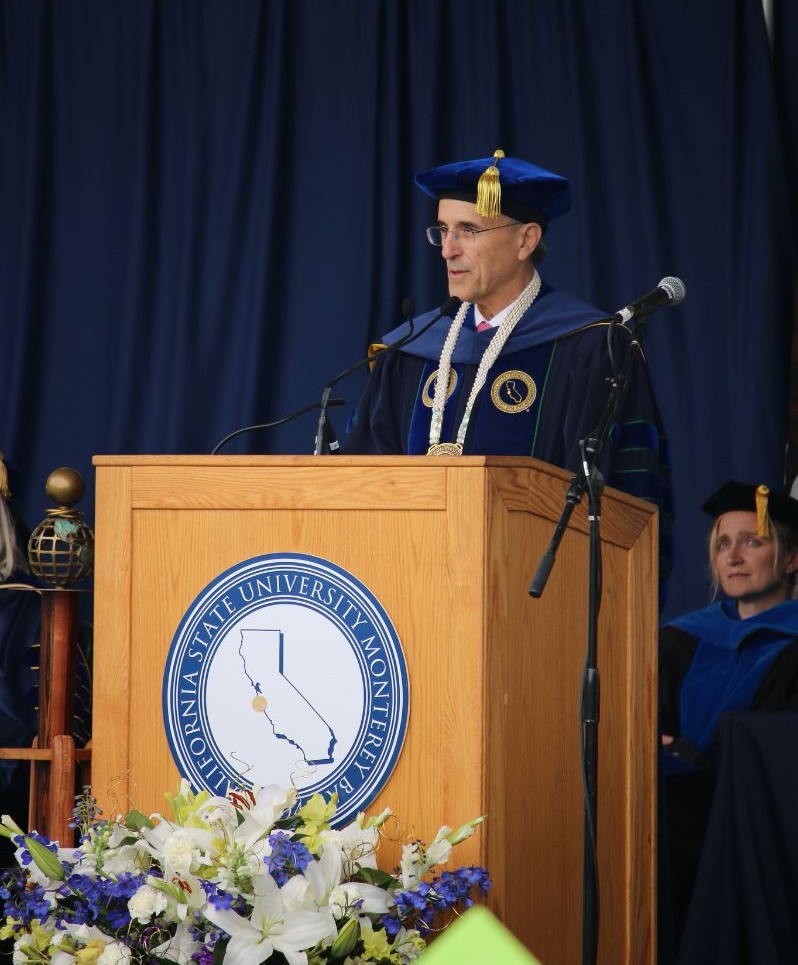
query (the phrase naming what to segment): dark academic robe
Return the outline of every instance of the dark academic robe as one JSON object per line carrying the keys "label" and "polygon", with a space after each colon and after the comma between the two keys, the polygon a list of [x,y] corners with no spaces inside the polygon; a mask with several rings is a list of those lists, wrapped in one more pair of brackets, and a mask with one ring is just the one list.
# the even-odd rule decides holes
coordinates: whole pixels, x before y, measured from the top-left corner
{"label": "dark academic robe", "polygon": [[662,732],[680,739],[683,764],[675,764],[673,770],[702,766],[702,755],[714,756],[717,724],[721,712],[752,710],[798,710],[798,600],[791,600],[743,620],[738,617],[735,602],[726,600],[677,619],[662,630],[660,649],[660,712]]}
{"label": "dark academic robe", "polygon": [[675,936],[678,943],[687,915],[715,789],[717,763],[720,755],[718,735],[723,716],[729,712],[798,710],[798,601],[789,601],[741,621],[734,603],[728,600],[682,617],[662,629],[660,643],[660,716],[662,733],[676,737],[674,744],[662,750],[660,761],[663,789],[661,839],[663,843],[662,862],[669,868]]}
{"label": "dark academic robe", "polygon": [[[631,333],[621,326],[610,326],[607,317],[586,303],[544,284],[537,299],[522,317],[492,367],[471,414],[463,453],[531,456],[575,472],[580,465],[580,440],[590,437],[597,428],[609,394],[608,378],[612,371],[607,332],[612,332],[612,352],[617,367],[623,363]],[[452,320],[444,317],[426,333],[395,352],[383,353],[377,361],[356,410],[342,449],[347,454],[426,454],[439,356]],[[660,509],[661,578],[667,579],[671,556],[671,497],[668,447],[645,362],[638,352],[632,367],[629,388],[597,463],[607,484],[655,503]],[[455,441],[481,357],[495,331],[475,332],[472,307],[459,334],[452,361],[453,385],[444,412],[441,442]],[[415,320],[417,332],[437,313],[431,312]],[[405,326],[385,336],[388,344],[402,336]]]}

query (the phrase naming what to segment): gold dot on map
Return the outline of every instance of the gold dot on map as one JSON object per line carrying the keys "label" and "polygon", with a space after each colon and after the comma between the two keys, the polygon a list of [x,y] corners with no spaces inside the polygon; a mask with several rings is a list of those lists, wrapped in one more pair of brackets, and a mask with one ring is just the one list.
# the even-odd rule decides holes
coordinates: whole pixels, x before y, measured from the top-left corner
{"label": "gold dot on map", "polygon": [[256,712],[260,713],[260,712],[264,711],[267,705],[267,699],[261,694],[257,694],[253,699],[251,703],[252,709]]}

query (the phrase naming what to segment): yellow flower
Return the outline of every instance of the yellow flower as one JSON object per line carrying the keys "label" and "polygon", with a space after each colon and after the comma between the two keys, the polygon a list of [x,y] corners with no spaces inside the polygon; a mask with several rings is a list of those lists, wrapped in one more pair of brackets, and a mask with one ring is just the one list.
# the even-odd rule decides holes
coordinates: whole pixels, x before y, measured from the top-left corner
{"label": "yellow flower", "polygon": [[105,947],[105,942],[99,938],[91,938],[84,948],[80,949],[75,952],[75,960],[82,965],[93,965],[102,954]]}
{"label": "yellow flower", "polygon": [[364,944],[364,952],[362,957],[367,960],[398,962],[397,956],[393,953],[391,944],[384,929],[380,929],[375,931],[366,924],[364,924],[361,930],[361,934]]}
{"label": "yellow flower", "polygon": [[184,778],[181,782],[177,796],[167,792],[166,798],[177,824],[186,827],[202,827],[204,823],[199,813],[200,809],[211,797],[210,793],[206,790],[195,793],[188,782]]}
{"label": "yellow flower", "polygon": [[298,816],[301,822],[296,832],[303,844],[313,853],[318,853],[323,842],[320,836],[323,831],[328,830],[330,823],[336,812],[338,795],[334,792],[331,796],[329,802],[320,794],[316,792],[298,812]]}

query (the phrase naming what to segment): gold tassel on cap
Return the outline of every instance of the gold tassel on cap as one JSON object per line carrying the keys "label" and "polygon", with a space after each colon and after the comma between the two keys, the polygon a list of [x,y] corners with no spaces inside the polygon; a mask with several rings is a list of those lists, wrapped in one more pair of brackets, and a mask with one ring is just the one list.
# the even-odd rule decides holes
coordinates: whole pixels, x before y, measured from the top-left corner
{"label": "gold tassel on cap", "polygon": [[770,539],[772,536],[769,516],[767,507],[768,507],[769,488],[763,484],[757,487],[755,494],[755,501],[757,521],[757,535],[760,537]]}
{"label": "gold tassel on cap", "polygon": [[8,500],[11,495],[9,485],[7,469],[4,460],[4,456],[3,452],[0,452],[0,497]]}
{"label": "gold tassel on cap", "polygon": [[488,218],[495,218],[501,215],[501,187],[498,167],[496,162],[506,156],[502,150],[495,150],[494,155],[494,163],[483,172],[478,181],[477,188],[477,195],[475,208],[478,215]]}

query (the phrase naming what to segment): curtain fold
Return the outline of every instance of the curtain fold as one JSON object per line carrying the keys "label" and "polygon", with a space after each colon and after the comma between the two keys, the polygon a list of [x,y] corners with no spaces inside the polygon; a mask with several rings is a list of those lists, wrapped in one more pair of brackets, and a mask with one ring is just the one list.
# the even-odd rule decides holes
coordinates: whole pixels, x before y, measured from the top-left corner
{"label": "curtain fold", "polygon": [[[405,295],[421,310],[441,303],[447,294],[440,256],[426,244],[422,229],[436,218],[433,204],[413,186],[413,172],[455,159],[488,155],[499,147],[570,177],[574,187],[574,211],[550,228],[544,278],[612,312],[674,273],[688,284],[685,305],[652,317],[646,351],[673,449],[677,556],[668,611],[677,613],[705,602],[703,497],[728,477],[777,482],[783,471],[796,228],[795,197],[796,70],[794,12],[776,3],[777,44],[771,59],[759,0],[586,3],[582,0],[185,0],[117,0],[111,5],[88,0],[4,0],[0,14],[0,445],[26,481],[18,497],[32,526],[44,512],[43,481],[55,465],[75,465],[91,485],[93,453],[208,452],[229,430],[277,418],[318,399],[327,380],[363,355],[366,345],[398,322]],[[241,435],[225,451],[312,452],[316,418],[311,412],[280,429]],[[362,384],[362,373],[339,386],[351,407]]]}

